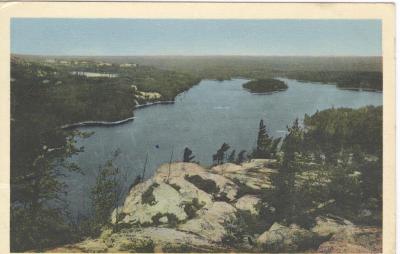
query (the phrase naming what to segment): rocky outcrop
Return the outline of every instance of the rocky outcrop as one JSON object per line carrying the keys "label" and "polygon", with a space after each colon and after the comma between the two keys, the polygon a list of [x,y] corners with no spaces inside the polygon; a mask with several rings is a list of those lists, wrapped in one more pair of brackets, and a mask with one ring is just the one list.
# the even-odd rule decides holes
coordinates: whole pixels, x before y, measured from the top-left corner
{"label": "rocky outcrop", "polygon": [[271,169],[268,165],[274,162],[274,160],[260,159],[256,159],[239,165],[228,163],[211,168],[211,172],[221,175],[231,180],[240,186],[242,192],[258,192],[264,189],[274,189],[270,179],[271,175],[277,173],[276,169]]}
{"label": "rocky outcrop", "polygon": [[291,225],[288,227],[281,225],[275,222],[268,231],[266,231],[257,238],[257,244],[263,251],[270,252],[293,252],[304,251],[310,249],[316,248],[322,242],[316,234],[308,230],[300,228],[296,225]]}
{"label": "rocky outcrop", "polygon": [[374,227],[356,226],[351,227],[351,228],[339,231],[332,236],[329,240],[321,244],[318,249],[318,252],[327,253],[382,253],[382,230],[378,228]]}
{"label": "rocky outcrop", "polygon": [[[166,164],[160,167],[153,178],[146,181],[135,186],[128,195],[122,207],[118,209],[118,212],[123,215],[121,222],[131,224],[138,224],[143,226],[150,225],[156,225],[174,222],[183,222],[191,218],[196,216],[196,212],[201,208],[204,210],[214,209],[216,206],[214,202],[219,200],[228,201],[234,201],[238,190],[238,186],[228,179],[220,175],[207,172],[207,170],[194,163],[175,163],[170,165]],[[116,222],[116,210],[113,217],[113,221]]]}
{"label": "rocky outcrop", "polygon": [[226,229],[224,226],[225,222],[236,218],[236,209],[231,205],[225,202],[214,202],[211,207],[203,208],[198,211],[198,216],[195,218],[183,224],[178,226],[178,229],[188,232],[194,233],[212,241],[217,242],[221,242],[223,238],[227,233]]}
{"label": "rocky outcrop", "polygon": [[330,215],[331,216],[327,215],[328,216],[321,216],[316,218],[316,225],[310,230],[313,232],[322,237],[329,237],[339,233],[342,234],[347,235],[352,234],[352,233],[355,229],[356,228],[354,224],[349,221],[342,218]]}
{"label": "rocky outcrop", "polygon": [[261,199],[256,196],[252,195],[245,195],[237,200],[235,204],[235,206],[238,210],[247,211],[254,215],[259,215],[260,211],[259,209],[259,205],[261,205]]}
{"label": "rocky outcrop", "polygon": [[227,163],[207,169],[193,163],[174,163],[162,165],[152,178],[133,187],[129,192],[122,206],[115,210],[111,216],[114,227],[103,230],[101,235],[96,239],[87,239],[79,243],[54,249],[53,252],[217,252],[302,252],[306,251],[319,252],[381,252],[381,233],[379,229],[357,227],[349,221],[332,215],[321,216],[316,218],[312,228],[306,229],[294,224],[287,226],[274,222],[275,208],[269,205],[267,201],[262,199],[265,193],[273,189],[270,177],[278,171],[270,167],[276,162],[272,160],[253,160],[239,165]]}

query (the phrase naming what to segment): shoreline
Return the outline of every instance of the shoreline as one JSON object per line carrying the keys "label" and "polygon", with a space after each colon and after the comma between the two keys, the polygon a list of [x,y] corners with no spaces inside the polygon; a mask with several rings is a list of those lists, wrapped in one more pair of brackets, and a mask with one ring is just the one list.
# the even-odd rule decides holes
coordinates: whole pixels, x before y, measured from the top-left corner
{"label": "shoreline", "polygon": [[[64,130],[72,129],[80,127],[93,127],[97,126],[104,127],[110,127],[123,124],[132,121],[137,117],[133,116],[128,118],[116,121],[109,122],[107,121],[86,121],[75,123],[62,125],[60,128]],[[174,101],[157,101],[143,104],[139,104],[134,107],[134,110],[137,109],[148,107],[153,105],[164,104],[173,104],[176,102]]]}
{"label": "shoreline", "polygon": [[135,119],[134,115],[133,117],[127,118],[122,120],[110,122],[104,121],[87,121],[69,124],[66,124],[61,126],[61,129],[68,130],[66,129],[71,129],[79,127],[84,127],[103,126],[107,127],[110,126],[110,127],[113,126],[123,124],[134,120]]}
{"label": "shoreline", "polygon": [[134,109],[138,109],[143,108],[154,105],[163,104],[173,104],[176,102],[174,101],[156,101],[154,102],[150,102],[143,104],[139,104],[134,107]]}

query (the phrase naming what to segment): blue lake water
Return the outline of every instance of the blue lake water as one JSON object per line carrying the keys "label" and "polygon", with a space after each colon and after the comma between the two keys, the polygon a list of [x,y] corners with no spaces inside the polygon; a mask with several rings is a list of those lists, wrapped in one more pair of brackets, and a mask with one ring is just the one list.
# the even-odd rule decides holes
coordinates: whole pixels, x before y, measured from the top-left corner
{"label": "blue lake water", "polygon": [[173,149],[173,161],[182,161],[184,147],[189,147],[200,163],[209,166],[212,162],[212,154],[225,142],[238,152],[243,149],[249,151],[255,148],[259,122],[262,118],[267,126],[269,133],[274,136],[284,136],[286,132],[286,126],[291,124],[295,118],[303,119],[306,113],[310,115],[317,111],[333,107],[346,107],[357,108],[367,105],[382,105],[382,93],[361,91],[340,90],[333,85],[299,82],[295,80],[283,79],[289,87],[286,91],[265,95],[252,94],[242,88],[245,79],[235,79],[225,81],[204,80],[188,91],[177,96],[174,104],[152,106],[136,110],[135,115],[136,119],[132,122],[112,127],[95,127],[81,128],[82,131],[91,131],[95,133],[89,138],[79,141],[79,145],[85,146],[85,151],[72,159],[83,169],[84,175],[72,174],[67,178],[68,190],[67,199],[70,203],[73,213],[81,212],[85,213],[90,207],[90,189],[93,185],[100,165],[112,157],[113,152],[118,148],[121,152],[115,163],[126,176],[126,189],[132,183],[137,175],[141,174],[147,153],[148,159],[146,177],[150,177],[160,164],[169,162],[171,154]]}

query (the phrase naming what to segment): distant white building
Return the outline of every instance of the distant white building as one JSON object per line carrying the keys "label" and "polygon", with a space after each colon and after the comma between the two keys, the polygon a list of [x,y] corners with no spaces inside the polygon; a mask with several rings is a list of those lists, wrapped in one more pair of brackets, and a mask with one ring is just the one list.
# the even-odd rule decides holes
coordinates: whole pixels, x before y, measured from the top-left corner
{"label": "distant white building", "polygon": [[112,64],[111,63],[101,62],[103,63],[98,63],[97,66],[112,66]]}
{"label": "distant white building", "polygon": [[120,67],[126,67],[124,68],[129,67],[137,67],[137,64],[131,63],[123,63],[125,64],[120,64]]}

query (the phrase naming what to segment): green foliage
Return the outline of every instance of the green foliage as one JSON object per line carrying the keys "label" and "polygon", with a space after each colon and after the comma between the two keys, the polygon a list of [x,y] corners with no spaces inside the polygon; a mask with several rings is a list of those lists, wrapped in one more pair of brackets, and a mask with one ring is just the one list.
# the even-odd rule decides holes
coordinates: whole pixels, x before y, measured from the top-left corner
{"label": "green foliage", "polygon": [[178,217],[174,214],[170,213],[158,213],[152,217],[153,225],[160,225],[160,223],[159,219],[165,216],[168,220],[168,225],[171,227],[176,227],[179,221]]}
{"label": "green foliage", "polygon": [[225,160],[225,154],[230,148],[229,144],[223,143],[221,147],[219,148],[215,154],[213,154],[213,161],[215,165],[223,164]]}
{"label": "green foliage", "polygon": [[336,84],[338,88],[348,89],[353,90],[373,90],[382,91],[383,83],[381,70],[377,71],[349,71],[351,70],[337,71],[328,70],[322,71],[316,71],[309,70],[305,71],[292,71],[287,73],[287,77],[290,78],[308,82],[310,81],[314,82],[331,83]]}
{"label": "green foliage", "polygon": [[129,60],[141,64],[154,66],[158,68],[188,73],[202,78],[220,80],[228,80],[234,77],[242,77],[250,79],[271,79],[277,77],[285,77],[314,82],[346,83],[351,87],[361,84],[367,87],[375,87],[379,90],[382,90],[382,82],[379,82],[382,76],[382,57],[305,57],[243,56],[206,56],[198,57],[187,56],[175,57],[169,56],[167,57],[126,57],[118,59],[112,59],[116,62]]}
{"label": "green foliage", "polygon": [[274,158],[276,154],[278,151],[278,146],[281,140],[281,138],[274,139],[268,135],[266,127],[263,120],[260,120],[259,126],[259,130],[257,140],[257,146],[255,150],[252,155],[253,158]]}
{"label": "green foliage", "polygon": [[194,175],[190,176],[189,175],[185,175],[185,179],[194,185],[198,188],[210,194],[216,194],[220,192],[219,188],[213,180],[208,179],[204,179],[198,175]]}
{"label": "green foliage", "polygon": [[304,121],[305,126],[308,131],[306,136],[307,144],[305,148],[310,149],[319,150],[328,156],[338,154],[343,149],[347,148],[357,150],[361,152],[377,156],[382,155],[382,107],[367,106],[356,110],[347,108],[333,108],[316,113],[311,117],[306,114]]}
{"label": "green foliage", "polygon": [[151,239],[136,239],[133,241],[127,241],[120,245],[120,250],[123,251],[127,251],[137,253],[153,253],[154,251],[155,244],[154,243]]}
{"label": "green foliage", "polygon": [[[380,225],[382,216],[382,107],[366,107],[354,110],[350,109],[330,109],[305,117],[305,127],[301,128],[297,119],[289,131],[282,144],[283,160],[278,174],[271,178],[276,189],[273,198],[273,204],[277,210],[278,220],[287,224],[294,223],[307,228],[312,226],[313,220],[318,214],[331,213],[344,217],[356,222]],[[366,209],[373,215],[367,218],[361,218],[360,214]]]}
{"label": "green foliage", "polygon": [[[11,63],[11,132],[11,210],[16,212],[11,216],[11,250],[20,251],[28,249],[43,248],[62,241],[67,242],[72,239],[61,232],[61,228],[78,234],[89,235],[85,228],[92,228],[93,221],[81,218],[71,230],[66,228],[68,217],[64,208],[59,209],[66,188],[61,178],[70,171],[80,172],[76,165],[68,162],[69,157],[83,150],[83,148],[75,148],[76,138],[83,138],[88,135],[69,130],[60,129],[62,125],[85,121],[114,121],[132,117],[138,92],[132,85],[136,86],[140,91],[157,92],[161,94],[160,100],[172,100],[177,94],[186,90],[198,83],[198,79],[190,75],[144,66],[136,68],[120,68],[119,65],[99,66],[95,60],[66,65],[54,63],[50,65],[39,59],[31,59],[12,56]],[[71,74],[71,71],[82,71],[118,74],[116,78],[101,77],[91,78]],[[46,218],[37,219],[41,213],[52,214],[45,223]],[[48,231],[58,231],[59,239]],[[110,175],[104,172],[103,180],[109,179]],[[105,203],[111,197],[106,197]],[[48,229],[41,225],[48,225]],[[99,196],[97,202],[101,202]]]}
{"label": "green foliage", "polygon": [[188,219],[194,218],[196,216],[196,212],[204,206],[204,204],[200,203],[197,197],[192,200],[192,202],[185,204],[184,209],[185,213],[188,215]]}
{"label": "green foliage", "polygon": [[237,158],[235,162],[236,164],[240,164],[244,162],[246,159],[246,152],[245,150],[241,150],[238,154]]}
{"label": "green foliage", "polygon": [[187,147],[184,149],[183,162],[191,162],[195,157],[195,156],[191,154],[194,152]]}
{"label": "green foliage", "polygon": [[[25,158],[21,158],[15,172],[11,172],[11,250],[18,251],[29,249],[41,249],[56,243],[63,243],[72,239],[71,233],[71,225],[65,221],[68,215],[64,205],[64,196],[66,185],[61,181],[67,172],[80,172],[79,167],[75,164],[68,161],[67,158],[83,150],[75,147],[76,142],[75,136],[79,135],[83,137],[87,136],[76,131],[68,135],[65,133],[57,133],[60,137],[64,137],[65,139],[61,146],[55,148],[44,145],[35,152],[37,157],[32,159],[31,163]],[[55,231],[59,235],[54,235]],[[12,150],[12,155],[15,155]],[[43,137],[36,137],[39,139]]]}
{"label": "green foliage", "polygon": [[289,87],[284,83],[285,82],[275,79],[258,79],[260,80],[255,80],[247,82],[248,83],[243,84],[243,88],[247,89],[253,93],[268,93],[285,90]]}
{"label": "green foliage", "polygon": [[231,163],[235,163],[235,156],[236,150],[232,150],[232,151],[229,155],[227,159],[227,162]]}
{"label": "green foliage", "polygon": [[154,198],[153,192],[154,188],[158,187],[160,185],[156,183],[153,183],[146,191],[142,193],[142,204],[144,204],[155,205],[156,203],[155,196]]}
{"label": "green foliage", "polygon": [[116,216],[117,220],[119,218],[118,209],[119,202],[122,197],[122,181],[127,177],[122,176],[118,168],[113,165],[113,161],[118,157],[119,151],[117,150],[114,155],[112,159],[107,161],[104,166],[99,168],[98,174],[96,178],[96,182],[91,191],[91,197],[93,212],[92,234],[95,235],[99,234],[102,227],[111,225],[111,214],[114,209],[117,209]]}

